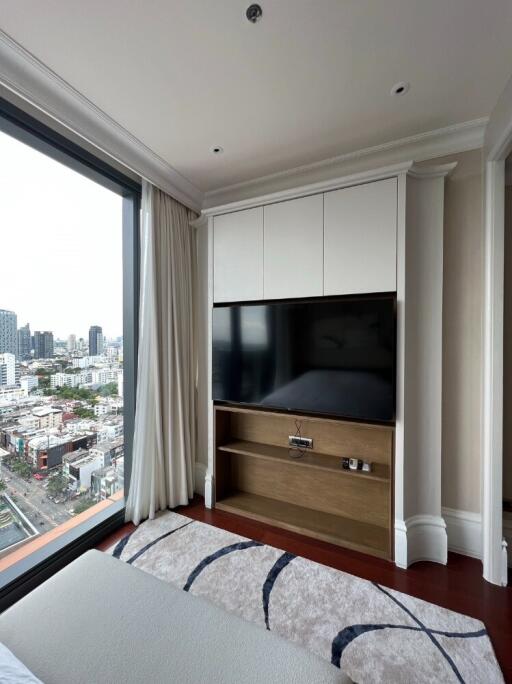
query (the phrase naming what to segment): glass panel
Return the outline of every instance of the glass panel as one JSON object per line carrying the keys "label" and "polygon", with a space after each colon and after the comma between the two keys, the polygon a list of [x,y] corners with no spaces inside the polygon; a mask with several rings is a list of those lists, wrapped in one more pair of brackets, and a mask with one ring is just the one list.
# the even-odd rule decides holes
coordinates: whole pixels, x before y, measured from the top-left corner
{"label": "glass panel", "polygon": [[37,541],[38,547],[123,496],[124,454],[123,417],[123,326],[122,197],[12,137],[0,131],[0,196],[1,218],[0,247],[2,265],[0,269],[0,561]]}

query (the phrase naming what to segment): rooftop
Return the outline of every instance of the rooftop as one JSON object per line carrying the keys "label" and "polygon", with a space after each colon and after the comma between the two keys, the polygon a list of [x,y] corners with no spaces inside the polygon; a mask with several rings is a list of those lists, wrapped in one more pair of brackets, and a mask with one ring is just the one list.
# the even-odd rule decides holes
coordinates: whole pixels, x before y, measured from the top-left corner
{"label": "rooftop", "polygon": [[0,555],[3,550],[27,540],[37,535],[38,531],[8,496],[4,494],[0,496]]}
{"label": "rooftop", "polygon": [[43,417],[52,414],[58,413],[62,413],[62,410],[54,407],[43,406],[41,407],[37,407],[32,410],[32,414],[37,417]]}

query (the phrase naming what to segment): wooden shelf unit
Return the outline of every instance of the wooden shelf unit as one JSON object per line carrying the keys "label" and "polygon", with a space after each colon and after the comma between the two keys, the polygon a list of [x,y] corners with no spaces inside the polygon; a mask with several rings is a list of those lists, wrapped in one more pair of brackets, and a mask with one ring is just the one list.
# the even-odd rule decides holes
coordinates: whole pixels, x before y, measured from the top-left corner
{"label": "wooden shelf unit", "polygon": [[[215,407],[215,491],[217,508],[386,559],[393,558],[393,491],[394,427],[384,426],[219,405]],[[302,457],[288,447],[288,436],[297,433],[299,424],[302,436],[313,438],[313,449],[304,450]],[[344,456],[371,461],[374,469],[370,473],[343,470],[341,464]]]}

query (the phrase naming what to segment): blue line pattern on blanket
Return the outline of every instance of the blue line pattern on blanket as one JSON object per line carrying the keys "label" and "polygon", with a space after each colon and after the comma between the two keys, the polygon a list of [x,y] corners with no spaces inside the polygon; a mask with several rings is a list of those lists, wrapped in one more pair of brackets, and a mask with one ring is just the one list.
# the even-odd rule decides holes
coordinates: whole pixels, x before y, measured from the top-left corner
{"label": "blue line pattern on blanket", "polygon": [[427,627],[400,601],[388,591],[376,583],[372,583],[376,588],[387,596],[399,606],[419,626],[388,624],[372,624],[352,625],[341,630],[332,642],[331,657],[331,661],[333,665],[340,667],[341,658],[346,647],[356,638],[368,632],[386,629],[398,629],[421,632],[425,633],[442,654],[450,666],[455,676],[459,682],[463,683],[464,681],[460,673],[453,660],[435,637],[434,635],[456,638],[471,638],[487,636],[487,631],[484,629],[473,632],[453,632],[431,629]]}
{"label": "blue line pattern on blanket", "polygon": [[131,564],[152,547],[165,538],[186,527],[192,524],[195,521],[190,521],[185,524],[177,528],[175,528],[161,535],[152,541],[147,544],[138,551],[130,558],[126,562],[129,564]]}
{"label": "blue line pattern on blanket", "polygon": [[204,558],[194,569],[190,574],[183,589],[188,592],[191,586],[199,574],[209,565],[218,559],[228,554],[233,552],[263,545],[262,543],[251,540],[250,541],[235,543],[222,548],[210,555]]}
{"label": "blue line pattern on blanket", "polygon": [[263,586],[263,606],[266,628],[270,631],[269,620],[269,606],[270,594],[274,586],[275,581],[281,572],[296,556],[288,552],[285,552],[279,557],[270,570]]}
{"label": "blue line pattern on blanket", "polygon": [[114,549],[113,553],[112,551],[112,556],[118,559],[119,559],[123,551],[131,537],[134,531],[132,531],[123,537],[118,543]]}

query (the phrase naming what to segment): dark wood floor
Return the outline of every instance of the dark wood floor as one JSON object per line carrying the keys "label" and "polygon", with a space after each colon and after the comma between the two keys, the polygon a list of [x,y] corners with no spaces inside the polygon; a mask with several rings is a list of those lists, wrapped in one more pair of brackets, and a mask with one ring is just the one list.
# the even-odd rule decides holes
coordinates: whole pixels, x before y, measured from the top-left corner
{"label": "dark wood floor", "polygon": [[[386,586],[483,621],[488,629],[495,651],[506,681],[512,683],[512,587],[500,588],[485,582],[482,577],[482,567],[479,561],[450,552],[448,566],[424,562],[416,563],[406,571],[398,569],[394,564],[276,528],[220,511],[206,509],[202,499],[197,498],[188,506],[179,508],[177,512],[195,519],[264,543],[371,581],[376,581]],[[103,542],[99,548],[104,549],[133,529],[133,525],[127,525]]]}

